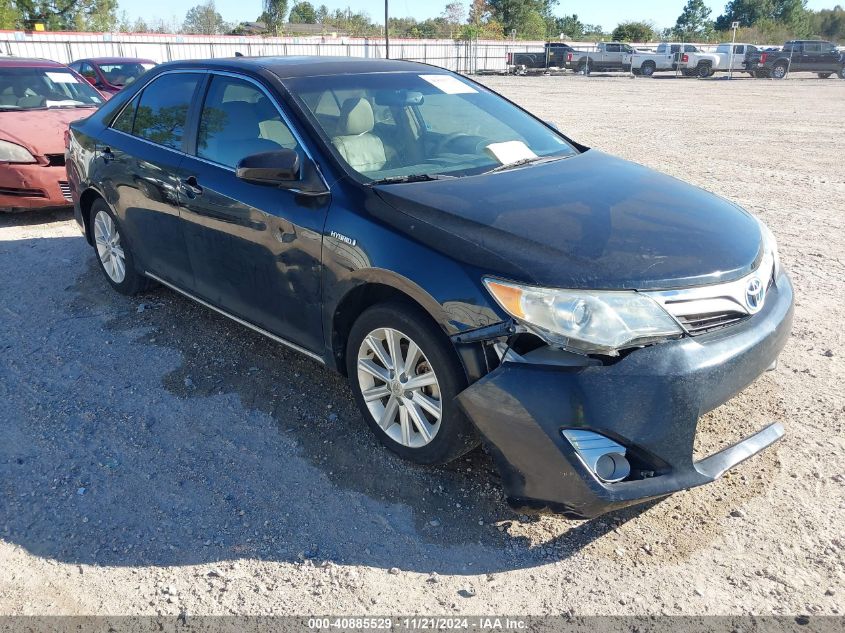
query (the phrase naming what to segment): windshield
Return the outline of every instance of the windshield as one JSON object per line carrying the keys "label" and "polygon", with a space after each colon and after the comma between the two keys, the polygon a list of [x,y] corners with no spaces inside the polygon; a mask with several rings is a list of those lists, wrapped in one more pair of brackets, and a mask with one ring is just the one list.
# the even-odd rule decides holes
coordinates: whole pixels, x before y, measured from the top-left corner
{"label": "windshield", "polygon": [[99,68],[108,82],[113,85],[120,86],[128,85],[134,81],[148,70],[154,67],[155,63],[125,62],[124,63],[108,64],[100,64]]}
{"label": "windshield", "polygon": [[80,80],[66,68],[8,67],[0,69],[0,110],[29,110],[51,108],[96,107],[102,103],[102,97],[86,82]]}
{"label": "windshield", "polygon": [[293,79],[287,84],[336,156],[363,180],[379,180],[426,176],[463,176],[481,173],[505,166],[571,156],[577,152],[566,140],[547,126],[501,98],[454,75],[405,73],[375,73]]}

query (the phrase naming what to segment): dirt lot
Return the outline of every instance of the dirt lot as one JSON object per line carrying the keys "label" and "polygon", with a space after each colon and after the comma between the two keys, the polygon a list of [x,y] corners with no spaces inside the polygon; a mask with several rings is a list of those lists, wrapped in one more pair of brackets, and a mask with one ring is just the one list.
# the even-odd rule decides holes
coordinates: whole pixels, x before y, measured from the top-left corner
{"label": "dirt lot", "polygon": [[726,196],[764,218],[776,234],[798,292],[794,334],[776,371],[766,374],[739,397],[706,417],[707,429],[732,440],[774,419],[785,423],[788,435],[776,448],[740,466],[721,481],[653,505],[588,522],[514,516],[504,505],[490,459],[479,451],[444,470],[407,466],[378,447],[356,411],[343,381],[315,364],[161,288],[131,300],[110,292],[69,213],[35,213],[0,218],[0,614],[412,614],[629,614],[845,613],[845,473],[843,469],[845,406],[845,191],[843,110],[845,81],[792,78],[783,82],[566,77],[490,78],[486,82],[586,144],[654,167]]}

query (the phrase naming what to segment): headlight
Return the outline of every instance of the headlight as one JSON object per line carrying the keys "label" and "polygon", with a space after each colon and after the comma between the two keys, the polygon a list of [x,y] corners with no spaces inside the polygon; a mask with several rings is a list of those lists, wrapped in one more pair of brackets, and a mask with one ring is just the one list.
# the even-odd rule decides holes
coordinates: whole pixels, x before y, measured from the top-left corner
{"label": "headlight", "polygon": [[761,230],[764,252],[772,257],[774,269],[774,279],[777,280],[780,272],[780,262],[777,242],[775,236],[767,226],[758,218],[757,219]]}
{"label": "headlight", "polygon": [[487,278],[484,282],[488,290],[505,311],[547,342],[575,352],[617,355],[620,349],[647,344],[684,333],[679,324],[657,303],[649,297],[633,291],[589,291],[550,289],[528,286]]}
{"label": "headlight", "polygon": [[33,155],[28,150],[21,146],[7,141],[0,140],[0,162],[21,163],[35,163],[37,162]]}

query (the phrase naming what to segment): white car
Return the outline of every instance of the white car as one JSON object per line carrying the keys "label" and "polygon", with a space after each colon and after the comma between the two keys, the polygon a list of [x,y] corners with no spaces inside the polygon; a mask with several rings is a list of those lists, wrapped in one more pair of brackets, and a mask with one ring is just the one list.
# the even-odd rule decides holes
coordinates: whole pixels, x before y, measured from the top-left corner
{"label": "white car", "polygon": [[679,61],[679,67],[685,75],[706,78],[717,72],[744,71],[746,54],[750,52],[756,52],[760,49],[754,45],[742,43],[724,43],[718,45],[714,51],[697,51],[684,52]]}
{"label": "white car", "polygon": [[659,44],[655,52],[635,52],[625,58],[625,64],[630,66],[632,74],[650,77],[656,72],[665,71],[673,71],[679,68],[680,59],[687,54],[700,51],[695,45],[679,43],[664,43]]}

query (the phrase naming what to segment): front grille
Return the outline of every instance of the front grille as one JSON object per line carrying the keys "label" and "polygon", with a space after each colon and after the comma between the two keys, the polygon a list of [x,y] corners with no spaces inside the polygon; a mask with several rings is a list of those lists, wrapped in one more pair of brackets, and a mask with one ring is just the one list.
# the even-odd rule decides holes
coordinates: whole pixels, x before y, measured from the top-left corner
{"label": "front grille", "polygon": [[43,198],[47,197],[45,192],[41,189],[25,188],[0,187],[0,195],[23,197],[34,197]]}
{"label": "front grille", "polygon": [[65,181],[59,181],[59,185],[61,192],[63,196],[67,201],[72,202],[71,188],[69,183]]}
{"label": "front grille", "polygon": [[719,312],[687,315],[679,316],[678,320],[689,333],[690,335],[695,336],[707,333],[731,325],[741,322],[750,316],[746,313],[735,311],[728,311],[724,312]]}
{"label": "front grille", "polygon": [[65,166],[65,156],[62,152],[62,154],[46,154],[45,156],[48,161],[49,166]]}

